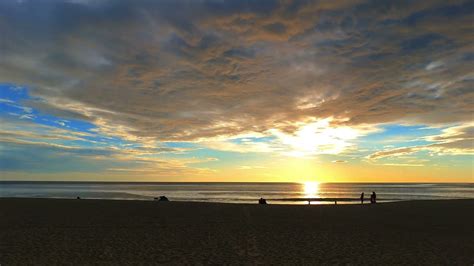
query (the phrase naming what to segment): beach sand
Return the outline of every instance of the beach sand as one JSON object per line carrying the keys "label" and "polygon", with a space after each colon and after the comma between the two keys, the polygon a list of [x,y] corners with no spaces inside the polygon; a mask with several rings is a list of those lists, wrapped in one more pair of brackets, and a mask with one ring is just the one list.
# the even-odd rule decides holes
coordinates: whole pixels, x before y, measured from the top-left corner
{"label": "beach sand", "polygon": [[218,264],[307,264],[333,264],[366,265],[408,264],[427,265],[447,264],[474,265],[474,200],[411,201],[371,205],[327,205],[323,206],[253,205],[173,202],[51,199],[0,199],[0,262],[2,266],[31,264],[40,265],[63,264],[83,265],[92,264]]}

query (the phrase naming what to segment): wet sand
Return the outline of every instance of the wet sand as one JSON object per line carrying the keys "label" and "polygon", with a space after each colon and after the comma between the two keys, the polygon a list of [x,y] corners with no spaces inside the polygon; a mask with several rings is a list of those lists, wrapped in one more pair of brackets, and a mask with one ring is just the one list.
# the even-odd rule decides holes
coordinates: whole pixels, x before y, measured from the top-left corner
{"label": "wet sand", "polygon": [[0,262],[1,266],[34,264],[38,265],[67,264],[71,265],[110,264],[118,265],[129,264],[271,264],[312,265],[316,264],[385,265],[389,264],[444,265],[474,265],[474,200],[412,201],[371,205],[328,205],[324,206],[252,205],[171,202],[41,199],[0,199]]}

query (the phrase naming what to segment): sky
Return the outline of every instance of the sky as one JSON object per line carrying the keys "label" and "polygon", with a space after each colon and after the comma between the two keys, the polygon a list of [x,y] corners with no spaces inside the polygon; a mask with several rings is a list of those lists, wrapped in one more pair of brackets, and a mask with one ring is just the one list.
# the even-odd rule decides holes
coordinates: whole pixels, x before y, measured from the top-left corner
{"label": "sky", "polygon": [[132,0],[1,0],[0,5],[0,180],[122,181],[315,182],[474,182],[474,1],[362,1],[352,0],[314,1]]}

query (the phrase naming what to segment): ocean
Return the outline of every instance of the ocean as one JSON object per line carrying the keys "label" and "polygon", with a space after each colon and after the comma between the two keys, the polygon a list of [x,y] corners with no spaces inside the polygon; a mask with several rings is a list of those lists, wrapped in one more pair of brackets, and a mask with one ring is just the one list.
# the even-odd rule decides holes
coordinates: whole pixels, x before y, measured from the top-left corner
{"label": "ocean", "polygon": [[[103,199],[141,200],[150,200],[163,195],[174,201],[216,202],[227,203],[256,203],[260,197],[266,198],[268,203],[275,204],[307,204],[307,198],[316,199],[320,198],[329,199],[354,199],[354,201],[340,201],[340,203],[356,203],[363,191],[367,202],[373,190],[377,193],[378,202],[412,200],[453,199],[474,198],[474,183],[468,183],[331,183],[221,183],[149,183],[127,182],[34,182],[0,181],[0,197],[53,198],[62,198]],[[333,204],[333,200],[323,201],[312,200],[311,204],[320,204],[329,203]]]}

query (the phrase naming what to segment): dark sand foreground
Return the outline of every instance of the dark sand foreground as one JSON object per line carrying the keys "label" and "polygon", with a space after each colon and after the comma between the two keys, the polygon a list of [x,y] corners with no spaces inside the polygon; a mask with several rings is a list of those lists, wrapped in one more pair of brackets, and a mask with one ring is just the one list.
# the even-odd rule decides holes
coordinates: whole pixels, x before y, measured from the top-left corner
{"label": "dark sand foreground", "polygon": [[372,265],[377,264],[474,265],[474,200],[418,201],[379,204],[375,206],[364,205],[295,206],[218,204],[195,203],[86,200],[27,199],[0,199],[0,262],[1,266],[33,264],[37,265],[68,264],[80,265],[93,264],[266,264],[329,264]]}

